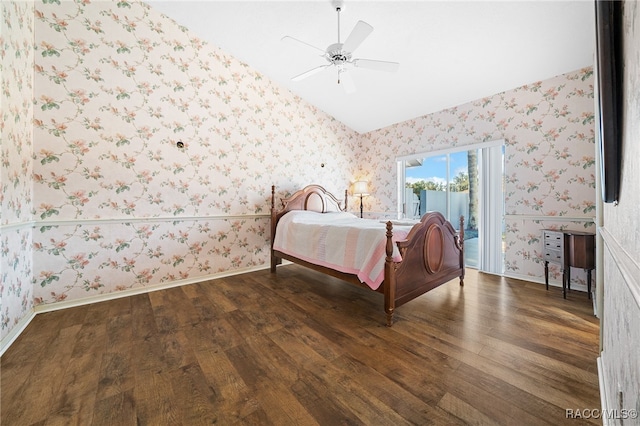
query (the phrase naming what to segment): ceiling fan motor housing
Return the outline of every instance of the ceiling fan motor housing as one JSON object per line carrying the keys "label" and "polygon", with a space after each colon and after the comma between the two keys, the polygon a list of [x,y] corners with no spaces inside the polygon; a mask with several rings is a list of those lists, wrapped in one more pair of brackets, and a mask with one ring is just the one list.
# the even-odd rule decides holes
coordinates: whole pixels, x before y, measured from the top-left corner
{"label": "ceiling fan motor housing", "polygon": [[341,43],[336,43],[331,45],[327,48],[325,56],[327,61],[335,65],[342,65],[350,61],[352,56],[350,52],[346,52],[342,50],[343,44]]}

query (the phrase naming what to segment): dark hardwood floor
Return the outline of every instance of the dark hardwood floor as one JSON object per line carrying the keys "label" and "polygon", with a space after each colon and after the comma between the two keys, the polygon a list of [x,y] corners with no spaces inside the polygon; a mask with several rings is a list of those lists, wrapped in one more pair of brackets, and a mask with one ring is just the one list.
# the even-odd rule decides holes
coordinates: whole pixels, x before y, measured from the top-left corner
{"label": "dark hardwood floor", "polygon": [[272,275],[267,270],[38,315],[1,358],[1,424],[6,425],[76,424],[81,425],[191,425],[204,424],[307,425],[441,425],[474,424],[533,425],[585,425],[586,419],[567,419],[565,410],[600,408],[596,362],[599,326],[585,293],[571,293],[565,301],[559,289],[479,273],[468,269],[464,288],[454,280],[397,309],[393,328],[386,328],[381,295],[291,264]]}

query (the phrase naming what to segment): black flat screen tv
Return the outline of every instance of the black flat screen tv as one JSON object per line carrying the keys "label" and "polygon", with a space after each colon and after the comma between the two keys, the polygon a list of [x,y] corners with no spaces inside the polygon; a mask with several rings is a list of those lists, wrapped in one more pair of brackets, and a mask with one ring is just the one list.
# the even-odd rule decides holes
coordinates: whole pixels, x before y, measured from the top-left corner
{"label": "black flat screen tv", "polygon": [[596,122],[599,126],[599,138],[597,142],[600,153],[600,172],[602,195],[603,201],[607,203],[618,203],[620,181],[622,137],[621,127],[623,110],[622,105],[622,1],[595,0],[596,40],[596,70],[598,89],[599,113],[596,117]]}

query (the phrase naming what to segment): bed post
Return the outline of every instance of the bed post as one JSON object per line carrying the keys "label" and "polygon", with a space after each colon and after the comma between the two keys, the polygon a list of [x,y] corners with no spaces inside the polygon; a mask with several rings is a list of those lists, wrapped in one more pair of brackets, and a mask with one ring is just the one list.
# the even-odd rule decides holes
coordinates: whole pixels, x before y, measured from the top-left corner
{"label": "bed post", "polygon": [[345,198],[344,211],[348,211],[348,189],[345,189]]}
{"label": "bed post", "polygon": [[387,326],[391,328],[393,321],[393,316],[395,308],[396,284],[396,277],[394,269],[395,266],[393,260],[393,245],[392,238],[393,234],[392,230],[393,226],[391,221],[386,222],[386,237],[387,237],[385,249],[386,253],[384,272],[384,302],[387,322]]}
{"label": "bed post", "polygon": [[270,254],[270,269],[271,273],[276,273],[276,265],[279,263],[277,258],[274,255],[273,251],[273,247],[275,236],[276,219],[275,198],[275,185],[272,185],[271,194],[271,218],[270,225],[271,229]]}
{"label": "bed post", "polygon": [[464,264],[464,217],[462,214],[460,217],[459,239],[460,253],[460,265],[461,269],[460,282],[460,286],[464,286],[464,277],[465,273]]}

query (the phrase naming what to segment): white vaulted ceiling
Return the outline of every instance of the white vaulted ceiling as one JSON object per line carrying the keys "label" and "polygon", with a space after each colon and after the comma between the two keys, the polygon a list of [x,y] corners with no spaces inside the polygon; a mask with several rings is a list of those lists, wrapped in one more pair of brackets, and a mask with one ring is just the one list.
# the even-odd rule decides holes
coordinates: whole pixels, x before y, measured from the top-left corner
{"label": "white vaulted ceiling", "polygon": [[363,133],[585,67],[593,65],[594,49],[594,6],[592,1],[345,1],[341,13],[341,42],[345,40],[359,19],[373,26],[374,30],[355,52],[353,57],[400,62],[400,69],[395,74],[358,68],[350,71],[358,91],[348,95],[337,83],[336,72],[330,68],[299,82],[291,82],[292,77],[326,62],[312,49],[280,41],[286,34],[322,49],[337,41],[337,17],[332,1],[165,1],[148,1],[153,7],[188,28],[201,38],[219,47],[358,132]]}

